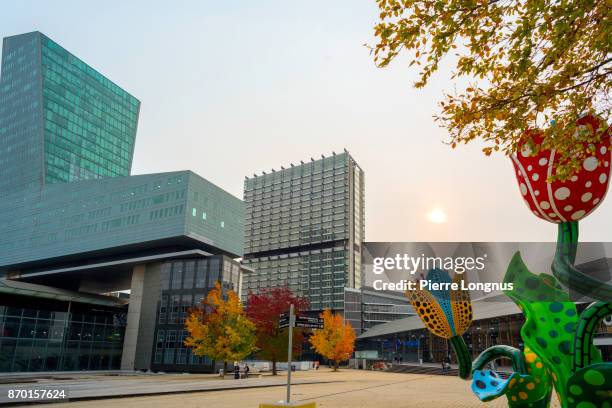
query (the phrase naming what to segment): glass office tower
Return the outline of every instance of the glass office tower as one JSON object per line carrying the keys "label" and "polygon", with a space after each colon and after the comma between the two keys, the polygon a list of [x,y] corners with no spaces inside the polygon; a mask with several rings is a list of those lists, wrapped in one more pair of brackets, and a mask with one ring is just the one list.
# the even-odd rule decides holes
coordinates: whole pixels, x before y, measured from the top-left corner
{"label": "glass office tower", "polygon": [[310,301],[312,310],[333,309],[343,309],[345,287],[360,288],[362,284],[361,247],[364,238],[364,173],[347,151],[277,171],[246,179],[244,192],[245,212],[245,252],[243,264],[255,270],[244,277],[242,294],[244,300],[250,291],[256,293],[262,288],[288,285],[296,294],[307,297]]}
{"label": "glass office tower", "polygon": [[130,174],[140,102],[107,78],[40,32],[34,32],[4,38],[0,82],[0,173],[4,175],[0,180],[0,191],[9,191],[19,188],[52,183],[92,179],[113,176],[126,176]]}

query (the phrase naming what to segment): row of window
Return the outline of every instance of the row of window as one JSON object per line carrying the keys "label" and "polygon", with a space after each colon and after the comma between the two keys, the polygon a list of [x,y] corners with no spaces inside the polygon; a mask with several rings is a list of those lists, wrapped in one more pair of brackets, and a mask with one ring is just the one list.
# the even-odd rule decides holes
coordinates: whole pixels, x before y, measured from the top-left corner
{"label": "row of window", "polygon": [[159,324],[184,324],[189,309],[198,304],[206,297],[206,292],[200,292],[202,293],[175,295],[162,295],[160,301],[158,319]]}
{"label": "row of window", "polygon": [[45,340],[13,339],[0,338],[0,372],[64,371],[97,370],[116,370],[120,369],[122,350],[122,344],[98,342],[77,341],[59,342]]}
{"label": "row of window", "polygon": [[263,225],[249,223],[249,228],[245,228],[248,235],[253,235],[256,226],[256,231],[259,238],[270,238],[265,234],[274,234],[271,236],[286,235],[296,235],[304,238],[309,236],[313,236],[341,231],[347,227],[348,221],[346,218],[335,217],[337,219],[328,219],[325,221],[319,220],[312,220],[289,221],[279,223]]}
{"label": "row of window", "polygon": [[325,221],[320,219],[315,222],[309,222],[305,220],[303,223],[299,222],[272,224],[265,224],[261,226],[252,224],[245,228],[247,239],[248,242],[254,239],[264,239],[287,236],[294,238],[302,238],[317,237],[321,235],[346,232],[348,229],[348,221],[345,217],[334,219],[328,216]]}
{"label": "row of window", "polygon": [[303,220],[316,219],[322,216],[328,216],[332,215],[337,216],[341,214],[348,216],[348,206],[346,200],[339,200],[335,202],[312,204],[311,205],[274,207],[266,206],[255,209],[255,208],[247,209],[245,216],[245,222],[252,223],[263,222],[273,220],[279,220],[283,223],[294,221],[299,221]]}
{"label": "row of window", "polygon": [[336,200],[330,200],[327,202],[320,202],[316,203],[312,202],[299,205],[288,205],[290,204],[271,206],[262,206],[247,208],[245,219],[255,221],[259,218],[273,218],[278,219],[282,217],[299,217],[303,216],[308,217],[308,215],[312,213],[313,219],[319,211],[327,211],[326,215],[332,214],[345,213],[347,210],[347,202],[343,197]]}
{"label": "row of window", "polygon": [[342,174],[347,168],[346,157],[340,157],[334,162],[333,156],[331,162],[316,161],[269,174],[266,174],[245,180],[245,190],[250,190],[298,179],[302,179],[310,177],[314,179],[319,179],[323,174],[329,176],[335,174]]}
{"label": "row of window", "polygon": [[[207,219],[207,214],[205,211],[201,211],[199,214],[199,219],[200,217],[202,221],[206,221]],[[193,207],[192,210],[192,217],[198,217],[198,212],[197,208]],[[225,228],[225,221],[221,220],[219,221],[219,225],[221,228]]]}
{"label": "row of window", "polygon": [[69,313],[50,310],[0,306],[0,372],[115,369],[119,369],[123,344],[123,337],[126,321],[125,313],[86,312],[82,313],[78,311]]}
{"label": "row of window", "polygon": [[[129,152],[133,147],[135,139],[133,135],[135,122],[121,125],[123,129],[114,129],[106,125],[103,121],[87,112],[77,108],[72,104],[67,102],[55,92],[55,86],[48,86],[43,92],[45,112],[46,128],[53,134],[57,134],[62,130],[68,130],[69,134],[62,136],[72,139],[75,135],[79,136],[78,142],[93,148],[103,149],[113,154],[123,155],[123,152]],[[61,92],[61,88],[56,91]]]}
{"label": "row of window", "polygon": [[334,199],[347,198],[349,191],[344,185],[340,186],[330,186],[324,190],[318,189],[319,190],[308,189],[296,191],[292,191],[291,194],[276,194],[251,196],[245,195],[245,202],[248,208],[252,205],[277,206],[281,203],[291,203],[295,205],[307,203],[319,200],[326,202],[328,202]]}
{"label": "row of window", "polygon": [[71,79],[73,83],[79,84],[81,80],[86,80],[89,84],[93,84],[98,91],[103,92],[106,96],[119,103],[127,109],[135,113],[139,104],[137,100],[100,73],[71,54],[58,44],[46,37],[43,37],[42,46],[42,53],[48,60],[52,61],[61,66],[68,73],[67,78]]}
{"label": "row of window", "polygon": [[155,220],[170,217],[182,215],[184,212],[184,205],[182,204],[180,205],[154,210],[150,212],[149,217],[150,220]]}
{"label": "row of window", "polygon": [[[158,205],[162,204],[166,202],[172,202],[184,199],[185,197],[185,189],[170,192],[163,194],[159,194],[154,196],[131,201],[124,203],[120,204],[120,212],[135,211],[150,207],[151,206]],[[136,195],[136,193],[132,191],[131,195],[126,196],[125,198]],[[146,192],[147,185],[143,185],[144,189],[143,193]]]}
{"label": "row of window", "polygon": [[217,281],[221,281],[232,285],[237,288],[240,278],[240,268],[239,263],[219,257],[212,257],[195,261],[176,261],[165,263],[161,266],[160,280],[162,292],[169,290],[200,288],[209,288],[214,286]]}
{"label": "row of window", "polygon": [[296,198],[306,195],[313,195],[318,194],[319,196],[330,191],[340,191],[345,192],[348,188],[348,181],[344,178],[338,178],[336,179],[323,180],[318,183],[306,183],[298,186],[278,188],[274,189],[273,188],[267,189],[255,190],[248,192],[244,192],[245,201],[259,201],[266,200],[275,201],[281,198],[285,199]]}
{"label": "row of window", "polygon": [[266,257],[259,257],[255,259],[245,259],[243,263],[261,263],[264,265],[272,265],[276,260],[280,260],[280,264],[292,264],[296,262],[306,262],[325,259],[347,257],[348,255],[347,251],[342,247],[334,247],[334,248],[310,250],[283,255],[277,255]]}
{"label": "row of window", "polygon": [[[119,166],[123,169],[129,172],[130,158],[132,146],[119,147],[111,145],[107,146],[102,146],[96,142],[88,141],[88,138],[96,141],[95,131],[83,132],[79,128],[71,129],[71,123],[65,124],[59,124],[59,122],[66,122],[52,115],[46,115],[45,126],[45,139],[49,148],[49,152],[57,155],[62,152],[77,154],[78,159],[82,157],[91,161],[95,161],[103,168],[111,169],[115,166]],[[56,124],[54,118],[58,119]]]}
{"label": "row of window", "polygon": [[202,357],[196,355],[184,345],[184,341],[188,333],[184,330],[158,330],[153,364],[175,365],[173,364],[183,365],[187,364],[194,365],[208,365],[212,364],[212,360],[206,356]]}
{"label": "row of window", "polygon": [[[333,269],[335,271],[343,271],[348,264],[348,259],[341,258],[334,261],[310,262],[304,262],[297,265],[294,264],[281,266],[277,264],[265,265],[254,263],[250,263],[249,266],[255,268],[258,272],[263,274],[267,272],[279,273],[294,272],[301,272],[306,275],[319,272],[322,274],[327,273]],[[257,276],[253,274],[249,274],[250,277]]]}
{"label": "row of window", "polygon": [[[63,320],[67,318],[67,312],[45,310],[41,309],[34,309],[5,306],[0,306],[0,324],[5,317],[32,318],[50,320]],[[75,322],[81,322],[101,324],[117,324],[122,318],[120,314],[97,313],[86,313],[72,312],[70,315],[70,321]]]}

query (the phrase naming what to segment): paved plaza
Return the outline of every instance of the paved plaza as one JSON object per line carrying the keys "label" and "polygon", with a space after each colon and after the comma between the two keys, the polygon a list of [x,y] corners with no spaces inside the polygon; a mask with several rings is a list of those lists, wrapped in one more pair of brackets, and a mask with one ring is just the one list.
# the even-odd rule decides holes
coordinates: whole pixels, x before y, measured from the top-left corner
{"label": "paved plaza", "polygon": [[[43,405],[47,407],[88,407],[108,407],[165,408],[178,406],[182,408],[196,407],[217,408],[257,408],[259,403],[277,401],[285,398],[284,373],[276,377],[267,376],[245,380],[221,379],[208,375],[177,375],[85,376],[80,379],[66,379],[65,386],[71,388],[71,397],[87,395],[107,395],[116,397]],[[316,402],[318,407],[340,408],[403,407],[426,407],[445,408],[480,407],[499,408],[508,406],[504,397],[489,403],[482,403],[470,392],[470,383],[455,377],[431,375],[377,372],[345,369],[335,373],[327,369],[316,371],[298,372],[293,376],[295,384],[292,388],[292,401],[297,402]],[[0,387],[5,398],[7,388],[42,387],[46,384],[62,385],[62,381],[47,381],[39,384],[5,384]],[[155,393],[150,396],[118,397],[118,395],[140,394]],[[556,399],[550,407],[559,408]]]}

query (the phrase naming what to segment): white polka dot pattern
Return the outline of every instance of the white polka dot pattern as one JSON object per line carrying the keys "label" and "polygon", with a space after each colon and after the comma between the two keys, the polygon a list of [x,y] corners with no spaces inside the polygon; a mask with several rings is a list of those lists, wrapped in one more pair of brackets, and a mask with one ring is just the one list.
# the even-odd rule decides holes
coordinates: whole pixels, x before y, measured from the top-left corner
{"label": "white polka dot pattern", "polygon": [[[597,146],[593,154],[584,160],[580,170],[568,180],[549,183],[548,180],[555,170],[555,150],[541,150],[537,155],[533,155],[530,149],[524,146],[519,149],[520,153],[512,156],[515,172],[522,196],[532,212],[538,217],[553,223],[579,220],[590,214],[604,198],[607,191],[610,176],[611,146],[611,129],[609,126]],[[591,129],[601,125],[601,120],[594,116],[588,115],[578,119],[577,124]],[[529,131],[534,143],[542,143],[542,136],[539,132]]]}

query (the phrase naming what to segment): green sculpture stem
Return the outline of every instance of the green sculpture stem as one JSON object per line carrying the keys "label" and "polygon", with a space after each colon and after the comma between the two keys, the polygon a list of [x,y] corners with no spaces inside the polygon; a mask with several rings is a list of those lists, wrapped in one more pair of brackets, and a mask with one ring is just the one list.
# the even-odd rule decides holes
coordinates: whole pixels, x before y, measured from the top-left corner
{"label": "green sculpture stem", "polygon": [[612,285],[593,278],[576,269],[574,265],[576,255],[578,239],[578,221],[560,223],[558,229],[558,238],[556,247],[556,251],[552,266],[553,275],[566,287],[583,295],[608,303],[612,302]]}
{"label": "green sculpture stem", "polygon": [[575,372],[580,369],[593,364],[592,347],[594,334],[598,326],[603,319],[612,313],[612,304],[603,302],[594,302],[585,309],[581,315],[576,329],[576,333],[574,341],[574,351],[575,349],[572,371]]}
{"label": "green sculpture stem", "polygon": [[[550,388],[546,395],[539,400],[528,404],[527,406],[531,408],[549,408],[552,394],[552,388]],[[509,404],[509,407],[518,406],[523,406],[525,405],[518,403],[520,404]]]}
{"label": "green sculpture stem", "polygon": [[513,371],[525,375],[527,374],[523,353],[519,349],[505,345],[496,345],[485,350],[473,361],[472,365],[473,367],[472,374],[474,370],[482,370],[487,364],[496,359],[505,357],[512,361]]}
{"label": "green sculpture stem", "polygon": [[463,379],[467,379],[471,378],[471,374],[472,372],[471,368],[472,366],[471,355],[469,351],[465,342],[461,336],[454,336],[449,339],[450,343],[454,350],[457,357],[459,368],[459,377]]}

